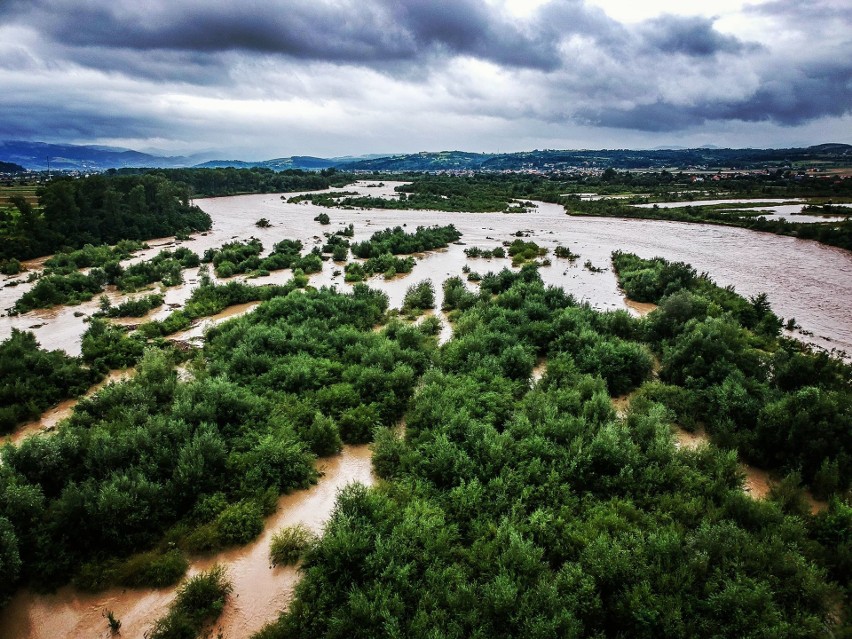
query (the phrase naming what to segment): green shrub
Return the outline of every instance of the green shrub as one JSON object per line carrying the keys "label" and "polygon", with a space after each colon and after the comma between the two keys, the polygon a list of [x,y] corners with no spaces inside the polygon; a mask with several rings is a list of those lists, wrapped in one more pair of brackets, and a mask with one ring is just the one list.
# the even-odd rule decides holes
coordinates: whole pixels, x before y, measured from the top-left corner
{"label": "green shrub", "polygon": [[270,559],[273,565],[279,565],[294,564],[302,557],[304,553],[315,541],[315,536],[302,523],[279,530],[273,535],[270,546]]}
{"label": "green shrub", "polygon": [[216,519],[216,529],[219,542],[224,546],[237,545],[242,545],[256,538],[261,532],[264,526],[262,510],[255,501],[242,501],[226,508]]}
{"label": "green shrub", "polygon": [[116,569],[116,581],[123,586],[138,588],[161,588],[175,584],[183,577],[189,565],[188,561],[182,552],[178,549],[173,549],[164,553],[152,551],[135,555],[126,560]]}
{"label": "green shrub", "polygon": [[219,617],[233,588],[225,570],[222,566],[217,565],[207,571],[193,577],[180,586],[176,598],[167,614],[155,622],[151,630],[145,635],[147,639],[195,639],[204,628]]}

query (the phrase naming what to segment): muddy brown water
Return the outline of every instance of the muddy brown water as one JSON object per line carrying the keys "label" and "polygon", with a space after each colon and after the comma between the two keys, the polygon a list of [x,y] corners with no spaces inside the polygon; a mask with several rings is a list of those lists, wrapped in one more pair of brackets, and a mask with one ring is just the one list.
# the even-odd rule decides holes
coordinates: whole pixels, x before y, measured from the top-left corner
{"label": "muddy brown water", "polygon": [[[466,246],[496,247],[519,231],[527,231],[530,239],[551,250],[561,243],[582,256],[574,263],[551,256],[552,265],[541,269],[542,278],[602,311],[627,307],[610,266],[610,253],[620,248],[647,258],[657,256],[690,263],[700,272],[707,272],[720,286],[733,285],[738,292],[749,297],[765,291],[775,312],[786,318],[793,318],[811,335],[793,335],[827,349],[852,350],[852,253],[810,241],[729,227],[648,220],[571,217],[558,205],[541,203],[531,213],[458,213],[375,209],[357,210],[327,209],[307,203],[289,204],[278,193],[201,199],[195,202],[213,217],[213,230],[176,244],[171,238],[150,241],[151,248],[134,256],[133,261],[149,258],[164,248],[179,244],[199,253],[233,239],[260,238],[268,252],[274,243],[286,238],[301,239],[307,250],[323,242],[323,234],[354,223],[356,241],[367,239],[374,232],[390,226],[405,225],[410,232],[417,226],[453,223],[463,233],[462,244],[422,256],[410,275],[385,281],[380,275],[367,283],[388,293],[392,306],[400,306],[408,285],[430,277],[436,286],[440,305],[440,284],[449,276],[460,275],[465,264],[481,274],[510,265],[510,259],[467,259],[463,252]],[[97,298],[79,306],[31,312],[17,317],[0,317],[0,339],[5,339],[13,328],[32,329],[43,347],[80,354],[80,339],[87,325],[76,314],[89,315],[97,309]],[[151,314],[152,319],[163,319],[170,311],[168,304],[184,304],[199,280],[197,268],[185,271],[185,284],[165,290],[166,305]],[[330,285],[346,291],[352,286],[343,282],[342,265],[326,261],[322,272],[310,277],[313,286]],[[391,196],[398,182],[370,188],[363,182],[345,188],[374,196]],[[0,308],[9,308],[31,284],[22,284],[17,287],[0,289]],[[291,277],[289,269],[250,281],[255,284],[282,283]],[[320,212],[328,213],[333,223],[324,226],[312,220]],[[594,274],[581,266],[587,260],[606,271]],[[253,226],[260,217],[266,217],[273,226],[262,229]],[[123,296],[111,291],[114,302]]]}
{"label": "muddy brown water", "polygon": [[[52,432],[60,421],[70,416],[79,399],[73,398],[62,402],[46,411],[37,419],[20,426],[12,433],[2,439],[0,443],[9,443],[17,444],[27,437],[35,434]],[[136,373],[134,368],[110,371],[103,380],[92,386],[83,396],[90,397],[110,383],[116,383],[130,378]]]}
{"label": "muddy brown water", "polygon": [[[261,537],[246,546],[193,560],[187,576],[192,576],[219,563],[227,568],[234,590],[214,628],[214,636],[220,629],[224,636],[235,639],[246,638],[277,617],[290,601],[300,574],[295,566],[271,567],[269,561],[270,538],[281,528],[301,523],[318,534],[332,513],[338,491],[353,482],[370,485],[374,483],[368,446],[345,446],[340,455],[320,460],[317,465],[323,474],[316,486],[279,498],[278,511],[268,518]],[[122,623],[120,636],[126,639],[141,639],[154,621],[166,612],[175,595],[175,588],[155,590],[115,589],[95,594],[81,593],[67,585],[54,594],[44,595],[25,590],[18,593],[0,613],[0,636],[9,639],[94,639],[111,637],[103,612],[110,609]]]}

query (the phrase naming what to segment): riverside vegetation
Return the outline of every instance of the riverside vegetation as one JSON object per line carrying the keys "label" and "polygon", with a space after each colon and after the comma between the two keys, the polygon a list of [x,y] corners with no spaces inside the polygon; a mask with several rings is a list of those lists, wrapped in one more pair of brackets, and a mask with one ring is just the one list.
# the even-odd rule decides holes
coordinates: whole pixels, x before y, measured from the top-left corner
{"label": "riverside vegetation", "polygon": [[[179,580],[187,553],[204,552],[255,538],[278,493],[314,482],[313,455],[335,454],[342,442],[374,441],[373,468],[386,481],[374,490],[353,486],[343,492],[322,538],[304,548],[303,578],[290,610],[258,636],[381,636],[390,625],[414,636],[550,636],[612,634],[703,636],[762,634],[814,636],[844,621],[833,614],[848,596],[851,508],[840,496],[849,488],[849,441],[808,452],[807,463],[836,469],[833,482],[803,475],[813,488],[834,494],[827,511],[810,516],[790,480],[767,502],[744,496],[735,451],[721,448],[676,449],[670,427],[685,415],[680,403],[742,370],[772,372],[772,391],[759,399],[770,417],[779,415],[771,405],[808,388],[820,384],[848,408],[849,368],[777,337],[779,322],[760,298],[748,301],[697,276],[687,266],[617,254],[614,259],[626,288],[642,281],[648,296],[660,296],[660,310],[641,320],[622,311],[600,313],[541,283],[535,265],[483,275],[478,292],[470,292],[457,277],[444,282],[444,305],[455,328],[451,341],[437,349],[433,322],[414,327],[393,319],[378,333],[372,329],[386,317],[387,297],[359,284],[350,296],[327,290],[282,291],[249,314],[211,329],[192,381],[178,382],[169,353],[148,349],[134,378],[83,401],[53,437],[34,437],[3,449],[0,471],[0,522],[7,595],[21,581],[45,588],[70,579],[91,590],[113,584],[153,585]],[[720,349],[730,370],[706,372],[707,384],[689,382],[703,374],[678,353],[694,351],[699,364],[710,347]],[[769,451],[781,468],[799,468],[805,462],[800,449],[780,445]],[[609,398],[637,390],[626,419],[616,417]],[[789,430],[801,439],[824,427],[801,414]],[[654,353],[662,354],[664,387],[651,379]],[[530,386],[532,367],[545,357],[548,369],[540,383]],[[692,313],[678,313],[672,301],[690,295]],[[702,340],[704,326],[728,325]],[[802,380],[793,375],[804,366],[810,373]],[[406,416],[404,435],[394,428]],[[797,365],[778,369],[786,357]]]}
{"label": "riverside vegetation", "polygon": [[[403,179],[411,181],[394,189],[401,195],[396,199],[373,197],[338,197],[334,194],[309,194],[297,196],[290,201],[309,201],[322,206],[489,212],[524,212],[532,206],[531,199],[563,205],[570,215],[640,218],[725,225],[813,240],[852,251],[852,218],[842,221],[798,223],[764,217],[753,212],[690,206],[690,200],[702,198],[805,198],[819,205],[852,201],[852,182],[839,176],[810,177],[805,179],[791,171],[779,170],[767,175],[738,175],[715,182],[710,180],[695,184],[691,175],[666,171],[634,173],[609,169],[598,175],[556,173],[550,176],[515,174],[479,174],[471,176],[452,176],[415,173],[380,176],[389,179]],[[633,204],[671,201],[684,200],[684,208],[636,208]],[[601,194],[602,199],[586,200],[579,195],[591,192]]]}
{"label": "riverside vegetation", "polygon": [[[682,393],[697,392],[675,375],[686,362],[667,354],[693,344],[696,325],[726,323],[732,327],[728,338],[752,344],[722,343],[723,352],[744,346],[747,361],[755,350],[772,349],[776,363],[788,356],[823,372],[792,384],[794,394],[817,379],[849,396],[848,367],[777,339],[766,309],[707,283],[683,288],[661,268],[648,267],[669,297],[693,296],[709,316],[673,314],[663,299],[658,318],[634,319],[624,311],[599,313],[542,284],[533,265],[516,272],[506,270],[483,277],[479,293],[469,292],[457,277],[445,282],[445,307],[454,323],[454,337],[438,351],[408,409],[404,434],[385,426],[374,433],[373,465],[383,482],[373,489],[351,485],[340,496],[323,536],[307,550],[295,599],[280,619],[257,634],[255,638],[310,637],[441,636],[445,637],[684,636],[822,636],[828,626],[841,633],[845,623],[835,615],[848,595],[851,507],[836,496],[825,511],[813,517],[803,508],[789,482],[767,502],[744,495],[735,451],[712,446],[678,450],[670,425],[680,416],[651,378],[660,327],[673,329],[664,345],[663,374]],[[835,495],[848,488],[849,440],[840,440],[824,457],[841,468]],[[609,398],[638,389],[625,418],[617,418]],[[772,452],[793,468],[801,462],[798,452],[777,445]],[[530,375],[538,357],[548,360],[544,378],[531,386]],[[769,359],[755,363],[769,373]]]}
{"label": "riverside vegetation", "polygon": [[[179,582],[191,555],[245,543],[258,535],[279,494],[316,482],[315,457],[337,453],[342,442],[373,442],[373,466],[383,480],[376,488],[348,487],[320,539],[281,542],[282,561],[303,555],[303,577],[289,610],[257,637],[490,636],[816,636],[849,634],[848,602],[852,561],[850,487],[850,367],[779,336],[780,323],[761,295],[748,300],[716,286],[686,265],[616,253],[612,263],[631,298],[659,303],[659,309],[639,320],[622,311],[601,313],[542,283],[534,263],[481,276],[475,293],[456,277],[443,282],[443,307],[454,327],[452,340],[438,348],[435,317],[413,325],[392,317],[386,295],[357,283],[351,294],[309,289],[303,274],[284,286],[214,285],[206,277],[183,309],[131,332],[94,319],[79,359],[41,351],[30,334],[17,333],[0,347],[2,381],[27,411],[39,411],[39,378],[18,363],[22,352],[40,367],[54,365],[69,371],[49,383],[63,393],[67,379],[123,362],[138,362],[136,377],[83,400],[53,436],[30,438],[0,451],[0,599],[24,584],[44,590],[72,580],[79,588],[158,587]],[[203,350],[183,356],[157,339],[201,315],[248,298],[265,300],[255,311],[211,329]],[[230,588],[220,571],[197,587],[210,595],[190,606],[181,599],[157,627],[190,637],[218,614]],[[744,495],[737,453],[787,476],[766,502]],[[672,426],[705,427],[719,446],[677,449],[672,434]],[[425,281],[406,294],[411,315],[434,305],[434,286]],[[830,501],[825,511],[811,515],[797,487],[799,481]],[[193,379],[180,382],[174,364],[190,356]],[[629,394],[627,416],[617,417],[610,399]],[[547,362],[541,382],[530,382],[534,365]],[[378,255],[392,254],[396,239],[382,247]]]}

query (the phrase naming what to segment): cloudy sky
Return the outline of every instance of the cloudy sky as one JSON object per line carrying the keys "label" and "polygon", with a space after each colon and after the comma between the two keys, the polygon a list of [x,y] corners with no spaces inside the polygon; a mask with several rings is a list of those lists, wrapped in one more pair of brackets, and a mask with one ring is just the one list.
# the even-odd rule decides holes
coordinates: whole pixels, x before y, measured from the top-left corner
{"label": "cloudy sky", "polygon": [[651,148],[659,146],[799,146],[831,141],[852,143],[852,1],[843,0],[311,0],[0,0],[0,138],[116,145],[175,153],[215,150],[222,157],[261,159],[298,154],[325,156],[429,150],[512,151],[539,148]]}

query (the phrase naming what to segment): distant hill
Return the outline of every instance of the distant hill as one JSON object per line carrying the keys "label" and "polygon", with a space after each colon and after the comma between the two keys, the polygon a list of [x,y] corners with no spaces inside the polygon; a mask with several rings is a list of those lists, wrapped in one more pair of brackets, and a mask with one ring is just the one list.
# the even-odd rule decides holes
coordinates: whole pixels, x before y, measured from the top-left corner
{"label": "distant hill", "polygon": [[486,171],[534,170],[545,171],[594,168],[641,169],[733,169],[794,167],[799,163],[818,163],[822,165],[852,166],[852,146],[844,144],[823,144],[806,148],[780,149],[725,149],[709,146],[692,149],[616,150],[540,150],[503,154],[476,154],[453,151],[399,155],[338,165],[338,169],[360,171],[430,171],[453,170]]}
{"label": "distant hill", "polygon": [[0,163],[7,163],[33,170],[44,170],[49,167],[58,170],[100,171],[112,168],[182,168],[189,167],[212,168],[264,168],[276,171],[295,169],[312,171],[333,168],[348,171],[414,172],[427,171],[508,171],[531,170],[543,171],[612,168],[621,169],[732,169],[796,167],[811,164],[827,167],[852,165],[852,145],[829,143],[803,148],[781,149],[725,149],[708,146],[694,149],[664,148],[649,150],[539,150],[502,154],[474,153],[459,151],[426,152],[385,156],[373,155],[324,158],[309,156],[293,156],[260,161],[229,160],[213,159],[210,155],[176,156],[155,155],[122,148],[91,146],[63,145],[21,141],[0,141]]}
{"label": "distant hill", "polygon": [[98,146],[88,146],[53,144],[24,141],[2,141],[0,145],[0,161],[11,162],[21,165],[31,170],[45,170],[49,168],[59,170],[100,171],[111,168],[146,167],[168,168],[189,166],[198,162],[198,158],[157,156],[128,149]]}
{"label": "distant hill", "polygon": [[16,163],[4,162],[0,161],[0,174],[11,174],[24,172],[26,169],[22,166]]}

